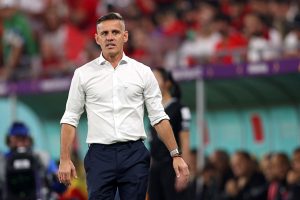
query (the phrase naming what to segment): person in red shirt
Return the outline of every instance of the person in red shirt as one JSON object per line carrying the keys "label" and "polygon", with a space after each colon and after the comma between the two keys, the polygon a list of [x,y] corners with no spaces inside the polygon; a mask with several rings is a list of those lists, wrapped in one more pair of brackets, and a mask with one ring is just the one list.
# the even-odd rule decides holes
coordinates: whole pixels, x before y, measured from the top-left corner
{"label": "person in red shirt", "polygon": [[240,32],[235,31],[230,25],[231,21],[230,17],[224,14],[220,14],[215,17],[214,22],[215,27],[217,32],[218,31],[221,35],[222,37],[220,41],[216,44],[215,49],[215,56],[212,57],[212,62],[215,63],[230,64],[240,62],[244,60],[247,46],[247,41]]}

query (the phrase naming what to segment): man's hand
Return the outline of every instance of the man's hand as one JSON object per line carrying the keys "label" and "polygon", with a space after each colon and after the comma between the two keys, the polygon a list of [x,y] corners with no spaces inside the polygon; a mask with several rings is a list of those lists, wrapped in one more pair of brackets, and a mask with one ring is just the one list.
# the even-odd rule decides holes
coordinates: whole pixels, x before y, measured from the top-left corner
{"label": "man's hand", "polygon": [[287,175],[287,182],[290,184],[296,184],[300,179],[300,174],[293,170],[290,170]]}
{"label": "man's hand", "polygon": [[189,183],[190,182],[185,180],[187,179],[182,176],[181,176],[177,178],[176,177],[175,184],[175,189],[178,193],[179,192],[185,189],[186,187],[187,189],[187,187]]}
{"label": "man's hand", "polygon": [[71,184],[71,180],[74,178],[77,178],[77,175],[75,167],[71,160],[67,160],[65,161],[60,161],[60,163],[58,173],[58,178],[60,182],[67,186],[69,186]]}
{"label": "man's hand", "polygon": [[181,191],[182,190],[188,185],[189,181],[189,175],[190,175],[189,171],[188,166],[185,162],[181,157],[174,157],[173,160],[173,166],[176,174],[176,178],[177,178],[175,183],[175,187],[177,191]]}

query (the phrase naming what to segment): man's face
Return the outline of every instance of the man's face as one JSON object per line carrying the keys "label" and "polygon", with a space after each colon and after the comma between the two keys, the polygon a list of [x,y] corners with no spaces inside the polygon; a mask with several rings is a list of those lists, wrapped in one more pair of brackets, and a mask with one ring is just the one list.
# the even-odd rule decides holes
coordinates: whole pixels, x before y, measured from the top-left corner
{"label": "man's face", "polygon": [[285,179],[289,169],[288,163],[287,163],[279,156],[276,155],[271,158],[271,169],[272,175],[275,180],[283,180]]}
{"label": "man's face", "polygon": [[125,27],[123,23],[119,20],[108,20],[100,23],[97,27],[97,32],[95,35],[95,39],[97,43],[101,47],[103,55],[113,57],[119,54],[123,54],[123,46],[126,41],[127,43],[128,37],[128,33],[129,32],[125,31]]}
{"label": "man's face", "polygon": [[235,154],[232,158],[231,160],[231,164],[233,172],[235,176],[240,177],[245,176],[249,170],[249,166],[251,163],[246,159],[242,156],[238,154]]}
{"label": "man's face", "polygon": [[10,136],[9,141],[9,147],[12,148],[24,147],[27,148],[31,146],[31,142],[29,138],[30,137],[24,136]]}

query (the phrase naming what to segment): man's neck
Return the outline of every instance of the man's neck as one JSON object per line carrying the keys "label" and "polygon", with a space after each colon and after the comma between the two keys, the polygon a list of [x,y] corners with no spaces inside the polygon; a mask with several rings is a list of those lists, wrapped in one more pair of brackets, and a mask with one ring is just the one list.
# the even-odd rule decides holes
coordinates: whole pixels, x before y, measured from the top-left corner
{"label": "man's neck", "polygon": [[123,53],[119,53],[121,54],[111,55],[107,54],[109,55],[103,55],[103,57],[114,67],[112,68],[116,68],[118,65],[121,59],[122,59]]}

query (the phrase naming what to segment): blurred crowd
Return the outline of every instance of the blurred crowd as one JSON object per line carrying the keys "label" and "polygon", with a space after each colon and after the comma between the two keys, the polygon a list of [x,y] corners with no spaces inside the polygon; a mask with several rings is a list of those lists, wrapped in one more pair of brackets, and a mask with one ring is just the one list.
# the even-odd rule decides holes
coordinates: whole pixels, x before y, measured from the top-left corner
{"label": "blurred crowd", "polygon": [[152,67],[163,66],[168,69],[179,67],[188,68],[201,64],[221,63],[225,64],[247,62],[256,62],[281,58],[299,56],[300,30],[300,3],[296,0],[0,0],[0,41],[1,45],[0,52],[0,80],[13,80],[63,76],[71,73],[75,68],[100,55],[100,50],[94,41],[96,18],[110,11],[119,12],[123,15],[126,21],[126,27],[129,32],[129,40],[124,53]]}
{"label": "blurred crowd", "polygon": [[200,179],[195,182],[196,194],[195,199],[200,200],[300,200],[300,148],[294,149],[294,151],[290,159],[287,154],[280,152],[275,152],[266,155],[259,161],[253,157],[246,151],[237,151],[229,157],[225,150],[217,150],[208,157],[206,163],[199,175]]}
{"label": "blurred crowd", "polygon": [[[191,161],[189,166],[191,174],[191,180],[187,190],[186,200],[300,200],[300,147],[297,147],[290,156],[283,152],[275,152],[269,153],[258,159],[247,151],[239,150],[230,155],[224,149],[217,149],[206,157],[201,169],[197,171],[196,160],[196,151],[191,151]],[[57,164],[47,153],[34,148],[34,140],[27,125],[21,122],[13,122],[6,135],[6,144],[9,151],[0,153],[0,200],[30,200],[34,199],[47,200],[87,200],[87,194],[83,162],[79,155],[78,148],[78,144],[75,142],[72,149],[72,158],[77,170],[78,178],[73,180],[71,186],[67,187],[58,182],[56,175],[57,171]]]}

